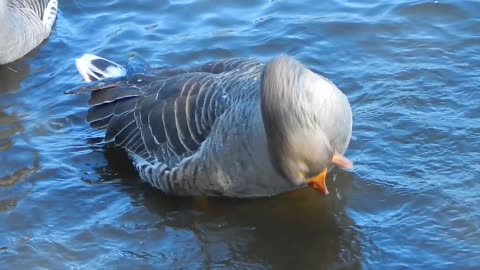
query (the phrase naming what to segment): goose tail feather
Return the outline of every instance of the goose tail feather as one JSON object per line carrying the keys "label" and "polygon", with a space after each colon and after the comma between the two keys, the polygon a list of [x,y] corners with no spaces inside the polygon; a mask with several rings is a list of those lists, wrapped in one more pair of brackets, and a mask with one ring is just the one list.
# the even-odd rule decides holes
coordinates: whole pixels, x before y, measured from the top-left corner
{"label": "goose tail feather", "polygon": [[48,32],[50,32],[57,16],[58,6],[58,1],[56,0],[50,0],[47,5],[44,11],[43,12],[42,22]]}
{"label": "goose tail feather", "polygon": [[78,71],[85,81],[90,82],[107,78],[118,77],[125,76],[126,72],[125,68],[118,64],[114,62],[104,58],[91,54],[84,54],[84,55],[76,59],[75,63]]}

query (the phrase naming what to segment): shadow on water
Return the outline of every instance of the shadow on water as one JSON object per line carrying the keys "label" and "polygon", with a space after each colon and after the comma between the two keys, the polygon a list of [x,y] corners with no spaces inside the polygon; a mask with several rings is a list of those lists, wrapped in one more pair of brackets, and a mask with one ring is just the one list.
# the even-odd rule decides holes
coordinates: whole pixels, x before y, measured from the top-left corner
{"label": "shadow on water", "polygon": [[[15,207],[19,198],[11,194],[17,194],[20,187],[16,186],[16,184],[28,176],[37,171],[40,167],[40,159],[37,152],[27,148],[22,143],[15,145],[19,138],[17,134],[21,134],[23,131],[23,127],[20,123],[15,114],[8,114],[0,108],[0,158],[2,170],[0,170],[0,212],[9,210]],[[16,154],[12,156],[11,152],[15,152]]]}
{"label": "shadow on water", "polygon": [[2,102],[0,102],[0,194],[0,212],[8,211],[16,207],[17,203],[21,197],[19,195],[24,187],[15,185],[39,169],[40,167],[40,160],[39,153],[26,145],[24,134],[24,128],[17,114],[10,112],[12,105],[7,103],[12,101],[1,96],[18,91],[22,82],[31,72],[30,67],[25,60],[20,60],[4,65],[0,65],[0,98]]}
{"label": "shadow on water", "polygon": [[[286,269],[345,269],[360,268],[361,247],[355,225],[345,212],[346,200],[342,195],[349,192],[353,180],[351,174],[344,172],[335,172],[337,180],[333,183],[331,174],[329,180],[330,196],[325,197],[308,188],[299,190],[271,198],[246,200],[217,198],[196,198],[168,196],[140,182],[134,169],[123,150],[110,146],[103,146],[103,150],[108,165],[95,168],[102,181],[110,181],[121,178],[121,186],[132,200],[132,206],[144,209],[158,217],[159,223],[155,229],[164,231],[166,227],[173,229],[170,236],[158,240],[159,249],[165,246],[164,257],[171,245],[170,240],[185,231],[194,234],[201,247],[200,255],[203,260],[196,257],[188,264],[188,256],[179,259],[182,265],[191,265],[203,261],[202,266],[214,267],[219,266],[236,267]],[[187,248],[193,244],[186,243]],[[185,242],[176,244],[182,246]]]}
{"label": "shadow on water", "polygon": [[20,87],[21,82],[30,74],[30,68],[25,61],[18,61],[5,65],[0,65],[0,94],[10,92],[16,92]]}

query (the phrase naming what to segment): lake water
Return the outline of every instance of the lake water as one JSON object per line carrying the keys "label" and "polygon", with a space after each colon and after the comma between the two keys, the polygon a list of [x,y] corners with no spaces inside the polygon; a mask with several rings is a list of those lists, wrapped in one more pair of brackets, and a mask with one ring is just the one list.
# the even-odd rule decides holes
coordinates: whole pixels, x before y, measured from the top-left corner
{"label": "lake water", "polygon": [[[51,37],[35,51],[19,61],[0,68],[0,269],[7,269],[416,269],[480,269],[480,1],[349,1],[171,0],[112,0],[100,1],[60,0],[58,18]],[[102,133],[88,127],[85,120],[88,95],[68,96],[62,93],[82,80],[74,68],[74,59],[85,52],[95,53],[122,63],[130,53],[140,54],[153,64],[187,65],[225,57],[250,56],[266,59],[279,54],[293,55],[314,70],[330,78],[349,97],[354,115],[353,139],[347,153],[357,166],[352,172],[336,171],[328,176],[330,196],[323,196],[308,188],[268,199],[238,200],[168,197],[139,181],[123,151],[102,142]]]}

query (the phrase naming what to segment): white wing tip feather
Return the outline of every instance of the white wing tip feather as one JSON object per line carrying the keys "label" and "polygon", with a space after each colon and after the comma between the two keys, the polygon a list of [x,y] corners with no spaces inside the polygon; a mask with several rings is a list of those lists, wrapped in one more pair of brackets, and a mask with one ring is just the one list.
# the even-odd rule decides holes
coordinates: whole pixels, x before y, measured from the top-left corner
{"label": "white wing tip feather", "polygon": [[56,0],[50,0],[47,5],[43,13],[42,23],[44,25],[48,32],[50,32],[56,19],[58,10],[58,1]]}
{"label": "white wing tip feather", "polygon": [[124,68],[118,64],[107,59],[91,54],[85,54],[75,60],[76,67],[78,71],[85,81],[90,82],[96,80],[112,77],[124,76],[126,72]]}

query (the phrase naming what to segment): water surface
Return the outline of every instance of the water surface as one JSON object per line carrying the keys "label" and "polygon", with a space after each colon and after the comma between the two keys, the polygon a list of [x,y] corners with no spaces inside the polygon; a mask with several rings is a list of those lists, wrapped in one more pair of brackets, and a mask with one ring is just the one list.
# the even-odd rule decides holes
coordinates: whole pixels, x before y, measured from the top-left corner
{"label": "water surface", "polygon": [[[480,267],[480,154],[480,36],[479,1],[336,1],[184,0],[180,1],[126,0],[92,1],[60,0],[59,16],[50,39],[20,61],[0,67],[0,265],[4,269],[255,269],[402,269],[406,268],[471,269]],[[293,55],[314,70],[330,78],[349,97],[354,113],[353,139],[347,154],[356,164],[354,172],[335,171],[327,178],[331,194],[325,197],[307,188],[269,199],[237,200],[169,197],[139,182],[136,174],[122,151],[102,142],[102,133],[88,127],[84,120],[88,96],[66,96],[61,93],[81,81],[74,67],[74,59],[85,52],[95,53],[122,63],[129,54],[139,54],[155,64],[187,65],[224,57],[251,56],[266,59],[279,54]]]}

